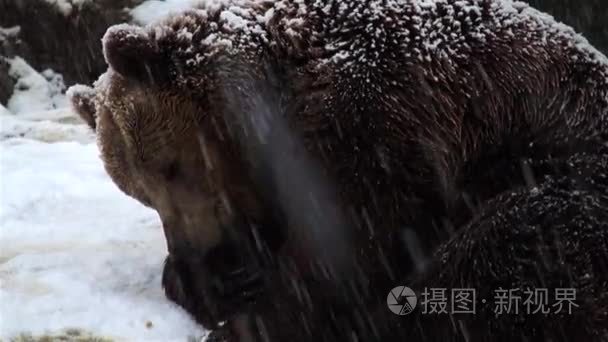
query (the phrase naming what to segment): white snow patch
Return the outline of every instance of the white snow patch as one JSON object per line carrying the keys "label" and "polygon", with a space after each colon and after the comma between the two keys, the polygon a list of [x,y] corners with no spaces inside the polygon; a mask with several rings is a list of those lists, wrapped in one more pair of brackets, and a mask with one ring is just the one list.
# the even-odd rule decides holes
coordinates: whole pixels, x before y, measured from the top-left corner
{"label": "white snow patch", "polygon": [[247,25],[247,21],[240,16],[236,14],[233,12],[226,10],[227,11],[222,11],[220,15],[220,20],[224,21],[228,26],[229,28],[234,29],[241,29],[246,27]]}
{"label": "white snow patch", "polygon": [[11,138],[25,138],[49,143],[67,141],[74,141],[84,143],[94,141],[94,135],[92,131],[88,126],[81,124],[65,124],[50,120],[48,120],[54,117],[60,121],[71,122],[80,122],[81,120],[73,115],[62,117],[66,109],[47,112],[42,112],[37,114],[49,113],[49,119],[37,119],[34,117],[32,121],[28,120],[24,120],[12,114],[0,115],[0,139],[5,140]]}
{"label": "white snow patch", "polygon": [[[100,335],[126,340],[186,340],[188,336],[200,336],[203,332],[185,313],[165,299],[160,282],[165,244],[157,215],[121,193],[107,177],[98,157],[98,151],[94,144],[84,145],[72,142],[50,144],[34,141],[11,139],[0,144],[0,160],[2,180],[2,201],[0,207],[0,281],[1,323],[0,336],[7,339],[21,333],[41,334],[74,327]],[[151,322],[153,327],[146,327],[146,322]]]}
{"label": "white snow patch", "polygon": [[15,26],[11,27],[7,27],[9,28],[1,27],[0,28],[0,43],[8,37],[14,37],[19,35],[21,28],[20,26]]}
{"label": "white snow patch", "polygon": [[1,104],[0,105],[0,118],[5,115],[13,115],[8,109]]}
{"label": "white snow patch", "polygon": [[156,21],[170,14],[178,13],[198,6],[203,1],[199,0],[167,0],[163,1],[159,0],[147,0],[142,3],[131,10],[130,13],[134,21],[139,24],[142,25],[148,24]]}
{"label": "white snow patch", "polygon": [[71,86],[70,86],[66,92],[66,97],[68,98],[72,98],[77,94],[82,95],[80,96],[85,96],[88,98],[93,98],[95,95],[95,90],[91,87],[84,85],[80,84],[76,84]]}
{"label": "white snow patch", "polygon": [[82,6],[82,4],[91,0],[46,0],[46,2],[50,4],[55,6],[58,11],[65,16],[69,16],[72,12],[74,8],[74,7],[78,7]]}
{"label": "white snow patch", "polygon": [[8,60],[10,65],[9,72],[10,77],[16,79],[13,94],[9,100],[7,106],[8,110],[15,114],[36,111],[43,111],[67,106],[67,100],[62,92],[65,88],[61,75],[55,73],[49,69],[39,73],[35,70],[20,57],[16,57]]}

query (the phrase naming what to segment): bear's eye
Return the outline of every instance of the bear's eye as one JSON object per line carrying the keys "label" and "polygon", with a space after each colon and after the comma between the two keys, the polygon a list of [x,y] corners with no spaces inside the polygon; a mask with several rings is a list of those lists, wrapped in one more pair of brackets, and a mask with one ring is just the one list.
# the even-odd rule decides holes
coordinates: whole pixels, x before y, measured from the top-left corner
{"label": "bear's eye", "polygon": [[163,174],[165,178],[165,179],[170,181],[175,179],[179,176],[180,172],[180,167],[178,163],[179,162],[172,162],[163,170]]}

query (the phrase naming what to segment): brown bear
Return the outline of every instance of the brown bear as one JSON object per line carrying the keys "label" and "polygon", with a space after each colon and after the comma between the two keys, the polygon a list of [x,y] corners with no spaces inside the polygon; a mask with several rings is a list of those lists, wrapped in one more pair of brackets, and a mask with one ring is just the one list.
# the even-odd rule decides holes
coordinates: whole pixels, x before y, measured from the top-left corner
{"label": "brown bear", "polygon": [[[94,84],[94,91],[71,91],[73,106],[96,131],[105,169],[122,190],[160,213],[169,250],[162,282],[168,297],[185,308],[207,328],[218,329],[228,319],[233,339],[247,340],[250,320],[261,340],[281,341],[440,340],[599,339],[608,337],[608,299],[602,291],[608,282],[607,178],[608,61],[573,30],[520,2],[489,0],[252,1],[236,0],[206,5],[143,28],[125,25],[109,28],[102,43],[109,70]],[[409,284],[420,295],[428,287],[477,289],[479,298],[490,301],[495,289],[576,288],[579,296],[573,315],[498,315],[489,304],[476,303],[478,315],[424,314],[420,310],[405,318],[391,314],[385,303],[392,287]]]}

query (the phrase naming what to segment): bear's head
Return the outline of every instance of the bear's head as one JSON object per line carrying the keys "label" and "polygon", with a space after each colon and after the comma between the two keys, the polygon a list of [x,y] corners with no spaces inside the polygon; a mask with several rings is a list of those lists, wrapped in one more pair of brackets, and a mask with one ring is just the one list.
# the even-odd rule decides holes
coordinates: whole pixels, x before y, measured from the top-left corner
{"label": "bear's head", "polygon": [[168,26],[163,32],[126,25],[119,25],[109,29],[103,40],[103,50],[110,69],[95,83],[94,89],[82,86],[72,87],[68,94],[75,110],[96,133],[97,141],[106,171],[122,191],[157,211],[161,218],[170,253],[182,253],[194,249],[200,253],[218,244],[225,231],[221,228],[232,224],[238,218],[233,208],[250,210],[249,214],[258,211],[258,202],[247,180],[245,163],[241,161],[236,149],[228,137],[226,124],[217,113],[210,112],[205,94],[207,74],[194,77],[199,84],[195,92],[189,90],[188,78],[180,76],[188,66],[175,56],[181,51],[179,34]]}

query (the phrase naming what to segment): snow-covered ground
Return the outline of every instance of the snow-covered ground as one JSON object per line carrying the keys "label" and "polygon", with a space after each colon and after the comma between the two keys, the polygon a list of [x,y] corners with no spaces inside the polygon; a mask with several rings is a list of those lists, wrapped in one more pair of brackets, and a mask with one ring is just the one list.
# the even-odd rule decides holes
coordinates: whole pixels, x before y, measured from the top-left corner
{"label": "snow-covered ground", "polygon": [[166,248],[160,223],[156,214],[120,192],[106,174],[99,158],[93,135],[67,106],[61,91],[63,86],[50,70],[39,74],[17,59],[12,61],[14,73],[20,78],[14,95],[5,108],[0,105],[0,340],[9,340],[17,336],[91,336],[121,341],[182,341],[201,340],[205,332],[191,320],[187,314],[164,297],[160,279]]}
{"label": "snow-covered ground", "polygon": [[144,25],[150,23],[173,13],[178,13],[206,2],[210,2],[215,0],[146,0],[131,10],[130,13],[136,23]]}

